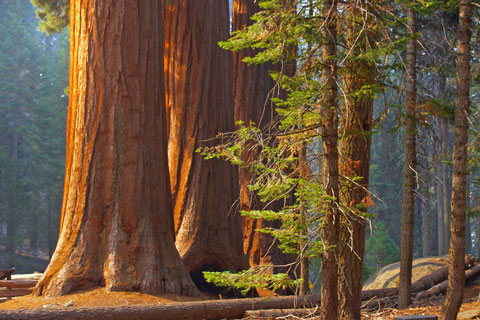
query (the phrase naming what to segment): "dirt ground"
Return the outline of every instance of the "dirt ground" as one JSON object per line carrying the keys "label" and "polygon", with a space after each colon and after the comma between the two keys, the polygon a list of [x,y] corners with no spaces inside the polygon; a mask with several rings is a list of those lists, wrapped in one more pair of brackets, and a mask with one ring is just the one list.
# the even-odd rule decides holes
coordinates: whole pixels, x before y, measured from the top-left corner
{"label": "dirt ground", "polygon": [[[368,320],[372,319],[381,320],[388,320],[393,319],[398,316],[415,315],[434,315],[441,316],[441,309],[445,296],[441,295],[442,296],[435,296],[425,300],[415,301],[410,309],[399,310],[392,308],[388,308],[377,311],[370,312],[362,311],[362,320]],[[476,283],[468,284],[465,290],[463,303],[459,313],[459,316],[462,312],[467,311],[480,310],[480,303],[477,302],[480,291],[480,283],[477,279]],[[473,317],[472,319],[480,319],[480,317]]]}
{"label": "dirt ground", "polygon": [[[69,295],[54,298],[34,297],[30,295],[16,298],[0,304],[0,310],[28,309],[43,308],[68,307],[109,306],[124,306],[129,305],[173,303],[178,302],[192,301],[192,298],[172,295],[157,296],[146,294],[131,292],[107,292],[101,288],[96,289]],[[408,309],[400,310],[388,308],[377,311],[362,311],[362,320],[376,319],[381,320],[394,319],[394,317],[404,315],[440,315],[444,296],[437,296],[426,300],[416,301],[412,307]],[[480,310],[480,305],[477,301],[480,290],[480,282],[467,286],[461,311],[474,310]],[[206,300],[211,299],[214,297],[203,296],[194,300]]]}
{"label": "dirt ground", "polygon": [[158,296],[135,292],[108,292],[103,288],[96,288],[98,289],[89,290],[60,297],[35,297],[30,295],[14,298],[12,300],[0,303],[0,310],[29,309],[60,307],[85,307],[108,306],[119,306],[149,304],[170,303],[209,299],[209,297],[202,297],[196,298],[172,295],[166,295]]}

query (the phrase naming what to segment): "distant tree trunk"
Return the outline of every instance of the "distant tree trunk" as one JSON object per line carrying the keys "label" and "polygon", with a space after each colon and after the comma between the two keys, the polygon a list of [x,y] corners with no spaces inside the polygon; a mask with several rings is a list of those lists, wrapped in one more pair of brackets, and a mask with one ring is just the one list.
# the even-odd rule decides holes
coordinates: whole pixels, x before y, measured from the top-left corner
{"label": "distant tree trunk", "polygon": [[[446,210],[444,198],[444,186],[446,182],[444,182],[444,165],[442,162],[444,159],[446,154],[444,141],[446,137],[444,133],[444,120],[439,116],[435,118],[434,127],[436,148],[435,149],[434,177],[435,183],[434,185],[436,198],[437,216],[437,248],[439,256],[447,253],[447,249],[446,232],[449,232],[445,226],[444,212]],[[434,83],[433,93],[435,98],[444,100],[445,96],[446,78],[444,74],[436,74],[436,80]]]}
{"label": "distant tree trunk", "polygon": [[66,172],[59,241],[51,262],[34,291],[35,295],[55,296],[103,285],[107,290],[138,291],[153,293],[173,293],[186,295],[198,293],[174,247],[173,222],[171,211],[168,172],[164,99],[162,9],[160,2],[155,0],[109,1],[91,0],[73,1],[71,6],[70,87],[70,100],[67,124],[67,141]]}
{"label": "distant tree trunk", "polygon": [[[270,64],[248,65],[242,61],[245,57],[254,55],[256,51],[249,49],[233,52],[233,94],[235,110],[235,122],[242,121],[248,126],[252,120],[261,130],[270,131],[276,128],[271,124],[276,115],[273,103],[269,100],[273,96],[278,96],[278,89],[274,90],[275,83],[268,72],[279,68]],[[250,219],[242,216],[243,242],[243,251],[247,255],[250,267],[263,264],[282,265],[291,260],[289,256],[282,253],[278,248],[272,236],[256,231],[258,229],[270,227],[278,227],[278,222],[269,222],[262,219]],[[275,209],[282,204],[275,202],[267,208],[266,204],[261,202],[256,194],[248,190],[248,186],[251,182],[252,175],[247,169],[239,168],[240,205],[239,209],[244,211],[268,209]],[[258,4],[251,0],[234,0],[232,8],[232,31],[242,30],[252,23],[251,16],[260,11]],[[256,152],[253,150],[244,152],[243,158],[247,161],[256,157]],[[257,290],[260,295],[270,295],[273,293],[262,290]]]}
{"label": "distant tree trunk", "polygon": [[231,53],[219,47],[217,42],[228,39],[229,33],[228,0],[213,0],[197,1],[181,0],[168,3],[164,13],[166,96],[166,107],[169,133],[168,138],[168,154],[172,195],[176,245],[185,264],[190,272],[205,270],[238,270],[246,267],[247,263],[242,252],[242,240],[241,219],[234,206],[234,202],[238,194],[238,184],[233,166],[221,159],[211,160],[204,160],[201,155],[195,152],[200,145],[205,145],[205,140],[214,138],[218,133],[231,132],[234,127],[231,78]]}
{"label": "distant tree trunk", "polygon": [[441,319],[452,320],[456,318],[463,299],[463,294],[465,283],[464,261],[465,251],[465,229],[466,207],[467,183],[467,161],[468,127],[467,115],[470,107],[469,93],[470,83],[470,40],[472,32],[472,0],[460,0],[460,14],[459,23],[457,31],[457,76],[456,80],[457,88],[454,133],[453,166],[451,216],[451,237],[449,253],[449,271],[448,284],[446,296],[442,311]]}
{"label": "distant tree trunk", "polygon": [[428,257],[432,255],[430,249],[430,242],[431,244],[430,235],[430,228],[429,207],[429,203],[428,199],[424,197],[421,201],[422,223],[422,252],[424,257]]}
{"label": "distant tree trunk", "polygon": [[466,217],[466,235],[465,239],[466,243],[466,249],[465,247],[466,253],[467,254],[472,254],[472,246],[471,225],[471,221],[470,217]]}
{"label": "distant tree trunk", "polygon": [[16,262],[16,238],[18,226],[20,224],[18,212],[18,202],[19,200],[17,195],[19,186],[18,179],[18,172],[19,162],[18,164],[19,141],[18,126],[19,128],[18,117],[18,110],[15,110],[13,117],[12,139],[11,152],[10,158],[13,164],[11,175],[11,180],[8,187],[7,197],[7,241],[6,243],[7,263],[10,267],[14,267]]}
{"label": "distant tree trunk", "polygon": [[[322,117],[321,129],[322,147],[322,176],[324,188],[327,194],[338,199],[339,195],[338,162],[338,135],[337,68],[337,63],[335,58],[337,41],[336,29],[337,25],[337,0],[325,0],[323,8],[324,22],[321,29],[322,36],[325,40],[322,52],[322,81],[326,87],[321,99],[319,106]],[[333,320],[338,318],[338,307],[337,284],[338,278],[337,259],[339,232],[339,214],[337,200],[333,200],[325,205],[322,232],[325,250],[322,255],[322,263],[321,270],[322,274],[321,291],[321,320]]]}
{"label": "distant tree trunk", "polygon": [[[465,251],[466,249],[466,254],[472,254],[472,221],[471,217],[467,216],[466,219],[466,234],[465,238],[466,244]],[[467,193],[466,204],[466,209],[467,213],[472,207],[472,192],[473,187],[471,184],[467,174],[467,188],[466,195]]]}
{"label": "distant tree trunk", "polygon": [[[347,97],[341,111],[342,115],[340,130],[342,134],[339,143],[339,173],[350,179],[343,182],[340,189],[340,202],[352,208],[350,211],[345,210],[340,219],[340,253],[338,257],[339,271],[339,307],[340,319],[359,320],[361,316],[360,312],[364,253],[365,245],[365,231],[366,219],[360,214],[366,212],[369,201],[368,191],[371,140],[370,138],[373,108],[373,97],[369,94],[359,94],[359,90],[366,86],[374,84],[374,67],[370,64],[363,61],[348,59],[346,63],[347,71],[344,78],[344,91]],[[375,35],[366,33],[371,31],[362,30],[365,22],[359,23],[365,16],[365,11],[369,11],[366,1],[359,1],[346,7],[347,23],[347,36],[346,41],[352,56],[358,56],[370,42],[368,39]],[[355,184],[350,181],[356,177],[362,178]]]}
{"label": "distant tree trunk", "polygon": [[52,207],[52,199],[51,190],[48,190],[47,197],[47,233],[48,253],[49,259],[50,261],[52,257],[55,249],[55,245],[53,237],[54,237],[53,232],[53,219],[52,214],[53,216]]}
{"label": "distant tree trunk", "polygon": [[[441,162],[441,177],[442,183],[441,185],[443,189],[442,191],[443,211],[443,221],[442,225],[444,229],[442,233],[444,234],[442,247],[443,246],[444,250],[441,254],[447,254],[449,250],[449,240],[450,236],[449,229],[450,220],[449,215],[451,208],[450,209],[449,196],[450,192],[449,187],[449,178],[447,165]],[[441,141],[441,153],[442,161],[446,161],[449,159],[448,152],[447,142],[448,138],[448,118],[442,117],[440,119]]]}
{"label": "distant tree trunk", "polygon": [[[443,175],[443,171],[441,159],[438,159],[442,154],[440,150],[440,154],[437,156],[438,160],[435,166],[435,188],[436,192],[437,212],[437,234],[438,256],[446,254],[445,243],[445,238],[444,211],[444,198]],[[437,124],[441,123],[439,118]]]}
{"label": "distant tree trunk", "polygon": [[[30,212],[28,219],[29,231],[29,249],[32,255],[36,256],[37,251],[38,247],[38,238],[39,228],[38,213],[35,209]],[[41,196],[39,190],[35,190],[33,193],[35,197],[35,201],[39,201],[38,202],[42,201]]]}
{"label": "distant tree trunk", "polygon": [[431,149],[429,146],[428,132],[425,130],[421,130],[417,136],[418,146],[418,157],[419,161],[418,166],[418,171],[421,178],[420,181],[420,189],[418,195],[418,203],[422,224],[421,230],[422,240],[421,239],[422,247],[422,255],[425,257],[431,256],[431,239],[430,216],[429,212],[430,210],[430,202],[431,198],[430,193],[430,187],[432,186],[432,182],[430,179],[432,172],[430,157]]}
{"label": "distant tree trunk", "polygon": [[[415,136],[416,124],[415,116],[416,96],[416,39],[410,39],[407,43],[406,72],[407,79],[406,92],[406,111],[404,172],[402,212],[402,224],[401,231],[402,235],[401,248],[399,286],[399,300],[398,304],[400,308],[407,308],[411,301],[411,284],[413,245],[414,217],[414,203],[416,148]],[[407,8],[408,26],[408,33],[413,37],[416,32],[416,20],[414,8]]]}

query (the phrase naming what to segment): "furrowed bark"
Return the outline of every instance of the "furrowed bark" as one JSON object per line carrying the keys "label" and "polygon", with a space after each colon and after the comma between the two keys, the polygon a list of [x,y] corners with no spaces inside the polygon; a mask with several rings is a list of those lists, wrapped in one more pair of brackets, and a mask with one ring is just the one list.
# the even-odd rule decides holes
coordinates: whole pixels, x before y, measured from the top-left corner
{"label": "furrowed bark", "polygon": [[[340,202],[349,207],[341,214],[340,237],[339,272],[339,305],[340,319],[359,320],[361,316],[360,312],[365,238],[366,219],[361,215],[369,205],[368,187],[369,179],[370,151],[371,139],[370,139],[373,108],[373,97],[368,93],[360,93],[364,86],[374,85],[374,66],[364,61],[359,61],[355,59],[348,59],[346,63],[347,69],[344,79],[344,91],[347,97],[342,109],[342,117],[340,129],[339,154],[339,173],[351,180],[342,181],[340,191]],[[351,53],[353,57],[360,55],[370,43],[369,39],[376,36],[369,31],[364,30],[358,26],[369,25],[370,21],[363,21],[366,12],[370,9],[367,1],[357,1],[347,6],[347,46],[351,46]],[[362,178],[355,184],[350,181],[358,176]]]}
{"label": "furrowed bark", "polygon": [[472,33],[472,0],[460,0],[460,17],[457,32],[457,80],[456,109],[455,113],[452,188],[450,242],[449,255],[450,261],[447,293],[443,307],[441,319],[450,320],[456,319],[460,307],[463,299],[463,294],[465,283],[465,278],[463,258],[465,254],[465,230],[466,208],[467,186],[467,158],[468,136],[468,121],[467,116],[469,112],[470,104],[470,61],[471,57],[470,48],[470,40]]}
{"label": "furrowed bark", "polygon": [[[405,152],[404,167],[403,197],[402,206],[402,224],[401,231],[402,235],[401,246],[400,269],[399,296],[399,308],[407,308],[411,301],[411,283],[413,248],[414,210],[415,171],[416,163],[416,145],[415,141],[416,131],[415,109],[416,101],[416,39],[409,39],[407,45],[407,63],[406,110],[406,119],[404,148]],[[414,8],[407,8],[408,26],[409,35],[413,37],[416,32],[416,20]]]}
{"label": "furrowed bark", "polygon": [[35,295],[55,296],[103,285],[108,290],[157,293],[196,294],[196,290],[174,246],[173,221],[171,213],[167,158],[165,109],[164,101],[162,9],[159,1],[149,0],[117,1],[80,0],[72,2],[71,8],[70,87],[70,100],[67,124],[67,146],[65,182],[59,240],[49,266],[34,290]]}
{"label": "furrowed bark", "polygon": [[320,319],[327,320],[338,320],[338,307],[337,284],[338,278],[337,261],[339,225],[339,212],[337,203],[339,196],[338,167],[338,132],[337,71],[337,67],[335,58],[337,41],[336,31],[337,17],[337,0],[326,0],[323,9],[323,14],[326,19],[322,27],[321,32],[325,40],[322,56],[322,81],[325,85],[319,108],[322,115],[321,132],[323,157],[322,162],[322,176],[324,188],[327,194],[335,199],[325,204],[325,210],[323,221],[322,233],[325,250],[322,255],[322,263],[321,270],[322,274],[321,293],[321,314]]}
{"label": "furrowed bark", "polygon": [[247,266],[241,246],[242,241],[241,220],[234,207],[234,202],[238,194],[238,186],[235,168],[222,159],[204,160],[196,150],[199,146],[213,145],[204,141],[214,138],[218,133],[231,132],[234,126],[231,78],[231,53],[218,47],[218,42],[227,39],[229,35],[228,0],[210,0],[200,1],[180,0],[168,2],[164,15],[165,48],[166,104],[168,127],[168,154],[172,195],[176,245],[185,264],[190,272],[205,270],[229,270],[236,271]]}
{"label": "furrowed bark", "polygon": [[[242,61],[245,57],[255,55],[257,51],[250,49],[233,52],[233,92],[235,111],[235,122],[242,121],[247,125],[254,121],[255,125],[268,133],[277,128],[272,122],[277,116],[270,98],[278,94],[278,89],[274,90],[275,83],[269,74],[271,70],[278,70],[278,66],[269,64],[249,65]],[[278,248],[273,237],[255,230],[271,227],[279,228],[279,222],[269,222],[262,219],[250,219],[242,216],[243,242],[243,251],[247,255],[250,267],[264,264],[281,265],[291,262],[292,258],[282,253]],[[252,173],[244,168],[239,168],[240,205],[239,209],[244,211],[268,209],[277,209],[282,203],[275,202],[267,207],[267,204],[261,202],[255,192],[248,191],[248,186],[251,182]],[[257,3],[251,0],[234,0],[232,10],[232,31],[241,30],[253,23],[250,19],[252,15],[260,11]],[[248,162],[257,157],[256,150],[249,150],[244,152],[243,159]],[[270,295],[273,293],[262,290],[257,290],[260,295]]]}

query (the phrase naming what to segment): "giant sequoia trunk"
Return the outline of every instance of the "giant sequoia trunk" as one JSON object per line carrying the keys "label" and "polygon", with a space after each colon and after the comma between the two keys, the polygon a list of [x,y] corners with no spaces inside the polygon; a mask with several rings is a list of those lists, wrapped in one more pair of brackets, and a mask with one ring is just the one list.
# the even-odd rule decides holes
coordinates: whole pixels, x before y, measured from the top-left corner
{"label": "giant sequoia trunk", "polygon": [[[416,125],[415,115],[416,95],[416,39],[410,39],[407,43],[406,72],[407,79],[406,92],[406,116],[405,135],[404,150],[405,154],[404,161],[404,171],[402,210],[402,222],[401,231],[402,235],[401,244],[401,248],[399,286],[399,307],[404,308],[410,304],[411,300],[411,285],[412,263],[413,252],[414,206],[415,173],[416,157],[415,129]],[[416,32],[416,20],[414,8],[408,8],[407,11],[409,35],[413,37]]]}
{"label": "giant sequoia trunk", "polygon": [[[322,27],[321,32],[325,40],[325,44],[322,53],[322,81],[326,87],[322,95],[319,108],[322,115],[321,131],[322,145],[322,175],[323,185],[327,195],[338,199],[339,193],[338,168],[338,145],[337,84],[337,67],[335,58],[337,41],[336,35],[337,15],[337,0],[326,0],[324,4],[323,13],[325,20]],[[332,200],[325,204],[325,208],[322,229],[323,242],[325,249],[322,255],[322,263],[321,270],[322,274],[321,291],[321,319],[328,320],[336,320],[338,314],[337,309],[338,305],[337,290],[338,273],[337,268],[337,249],[339,229],[339,212],[336,200]]]}
{"label": "giant sequoia trunk", "polygon": [[454,135],[453,164],[452,192],[451,213],[451,236],[449,252],[449,272],[447,292],[442,312],[442,319],[452,320],[456,318],[463,299],[463,294],[465,283],[465,279],[463,258],[465,254],[465,226],[466,212],[467,180],[467,158],[468,136],[468,121],[467,116],[470,106],[469,94],[470,82],[470,40],[472,32],[472,0],[460,0],[460,17],[457,32],[457,63],[456,68],[457,72],[456,82],[457,86]]}
{"label": "giant sequoia trunk", "polygon": [[225,40],[229,37],[228,0],[212,0],[198,1],[182,0],[169,3],[165,11],[164,29],[165,33],[165,62],[167,115],[169,130],[168,153],[175,228],[176,245],[183,260],[190,272],[206,269],[236,270],[246,267],[242,251],[241,220],[233,205],[238,193],[238,185],[234,168],[223,160],[204,160],[195,150],[201,145],[205,145],[204,140],[214,138],[218,133],[232,131],[234,127],[231,81],[231,53],[218,47],[218,41]]}
{"label": "giant sequoia trunk", "polygon": [[[269,99],[273,94],[274,81],[267,72],[275,67],[269,64],[253,65],[249,66],[243,62],[244,57],[254,55],[256,51],[249,49],[233,53],[233,92],[235,111],[235,122],[242,121],[247,125],[252,121],[260,128],[266,131],[274,129],[272,122],[275,116],[274,107]],[[266,221],[262,219],[249,219],[243,216],[242,220],[243,238],[243,249],[249,260],[250,267],[263,264],[283,265],[290,259],[273,244],[274,240],[270,235],[255,231],[258,229],[270,227],[278,227],[276,223]],[[259,200],[255,193],[248,190],[252,175],[247,169],[239,168],[240,204],[240,211],[263,210],[267,206]],[[253,0],[234,0],[232,10],[232,31],[244,29],[251,23],[250,17],[261,9]],[[254,150],[244,152],[244,160],[254,159],[256,155]],[[273,209],[279,203],[274,203],[266,209]],[[263,291],[259,294],[268,294]]]}
{"label": "giant sequoia trunk", "polygon": [[[373,66],[365,62],[350,58],[347,62],[347,71],[344,78],[344,91],[347,95],[347,100],[343,106],[340,132],[342,133],[339,144],[339,173],[348,178],[341,184],[340,195],[340,201],[344,204],[351,207],[351,211],[345,210],[341,219],[339,266],[339,310],[341,319],[360,319],[361,298],[366,219],[362,215],[369,203],[368,190],[371,140],[370,135],[373,107],[373,97],[369,94],[360,94],[362,87],[374,84]],[[364,21],[364,11],[368,12],[367,1],[359,1],[347,7],[347,45],[351,47],[351,53],[353,57],[358,56],[371,41],[366,41],[373,36],[371,29],[363,30],[362,26],[370,21]],[[352,182],[355,177],[362,177],[356,184]]]}
{"label": "giant sequoia trunk", "polygon": [[153,0],[119,1],[80,0],[71,2],[70,97],[67,127],[66,173],[59,240],[50,264],[34,291],[36,295],[60,295],[75,291],[104,285],[108,290],[134,290],[155,293],[195,294],[196,290],[174,246],[173,223],[170,204],[170,192],[168,176],[163,77],[163,63],[162,9],[159,1]]}

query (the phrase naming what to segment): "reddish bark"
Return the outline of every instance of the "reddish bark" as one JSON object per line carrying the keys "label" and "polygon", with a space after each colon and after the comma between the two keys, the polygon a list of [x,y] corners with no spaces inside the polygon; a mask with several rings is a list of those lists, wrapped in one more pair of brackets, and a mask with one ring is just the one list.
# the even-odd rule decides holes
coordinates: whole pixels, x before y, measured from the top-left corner
{"label": "reddish bark", "polygon": [[[248,65],[242,61],[247,56],[252,56],[257,52],[249,49],[233,52],[233,92],[235,111],[235,122],[242,121],[248,126],[253,121],[256,126],[266,131],[274,129],[272,122],[276,115],[273,104],[269,99],[273,94],[274,82],[268,73],[277,67],[270,64]],[[282,265],[292,259],[280,251],[274,243],[274,239],[269,235],[254,230],[263,228],[278,227],[278,223],[266,221],[262,219],[249,219],[245,217],[242,219],[243,239],[243,251],[248,256],[250,267],[262,264]],[[260,11],[259,5],[252,0],[234,0],[232,10],[232,31],[244,29],[252,23],[250,17]],[[252,174],[246,169],[240,167],[239,172],[240,202],[240,210],[248,211],[265,209],[267,205],[259,200],[255,193],[248,190]],[[243,160],[248,161],[256,157],[255,151],[246,151]],[[280,204],[274,203],[267,208],[274,209]]]}
{"label": "reddish bark", "polygon": [[67,147],[65,184],[59,240],[50,264],[34,291],[36,295],[62,295],[74,291],[103,285],[109,290],[134,290],[155,293],[195,294],[196,290],[174,246],[173,223],[170,204],[170,193],[168,177],[162,55],[163,57],[162,9],[159,1],[149,0],[116,1],[78,0],[71,5],[70,100],[67,124]]}
{"label": "reddish bark", "polygon": [[[326,87],[319,104],[322,115],[321,131],[323,156],[322,163],[322,180],[327,195],[338,199],[339,195],[338,164],[338,108],[337,97],[338,93],[337,78],[337,63],[335,59],[337,42],[336,28],[337,24],[337,0],[326,0],[323,9],[325,20],[320,31],[325,40],[324,47],[322,51],[322,81]],[[339,236],[339,212],[336,200],[326,203],[322,229],[323,243],[326,249],[323,253],[321,270],[322,274],[321,293],[321,320],[338,320],[338,312],[337,283],[338,279],[337,260],[337,247]]]}
{"label": "reddish bark", "polygon": [[[348,72],[345,73],[343,85],[347,98],[346,103],[342,104],[341,135],[339,145],[339,173],[348,178],[341,183],[340,199],[343,204],[349,206],[353,210],[344,210],[341,219],[339,266],[339,305],[340,319],[360,319],[362,280],[365,243],[365,235],[366,219],[362,216],[371,201],[368,192],[370,157],[372,115],[373,111],[373,98],[371,94],[364,94],[358,93],[362,88],[374,84],[374,66],[370,63],[354,59],[359,55],[364,54],[375,35],[370,21],[365,18],[364,12],[371,12],[370,4],[363,0],[346,6],[347,22],[347,44],[350,48],[353,59],[348,59],[346,63]],[[356,183],[352,182],[355,177],[362,177]],[[367,28],[359,27],[367,24]]]}
{"label": "reddish bark", "polygon": [[219,133],[232,131],[234,124],[232,103],[231,72],[231,53],[220,48],[218,42],[229,38],[228,0],[189,1],[183,0],[168,3],[164,18],[165,43],[166,107],[169,126],[168,152],[175,227],[176,245],[185,264],[190,272],[205,268],[237,270],[246,267],[246,262],[243,257],[242,248],[241,220],[233,205],[238,193],[236,175],[233,167],[223,160],[204,160],[195,150],[201,145],[206,145],[202,141],[213,138]]}
{"label": "reddish bark", "polygon": [[[411,280],[412,270],[414,218],[414,202],[415,180],[416,154],[416,132],[415,108],[416,102],[416,39],[411,38],[407,43],[406,74],[407,72],[406,99],[406,118],[404,150],[405,155],[403,172],[404,172],[402,209],[402,222],[401,231],[402,235],[401,244],[401,248],[399,286],[399,300],[398,304],[400,308],[407,308],[411,301]],[[414,8],[407,9],[409,35],[413,37],[416,32],[416,20]]]}
{"label": "reddish bark", "polygon": [[471,79],[470,71],[471,49],[470,43],[472,32],[472,9],[473,5],[471,0],[460,0],[460,6],[459,23],[457,31],[457,45],[458,49],[457,53],[456,78],[457,88],[454,133],[453,165],[451,215],[449,259],[449,269],[448,286],[441,318],[446,320],[455,319],[462,303],[465,283],[465,279],[463,258],[465,254],[465,229],[467,194],[468,121],[467,117],[470,107],[469,91]]}

